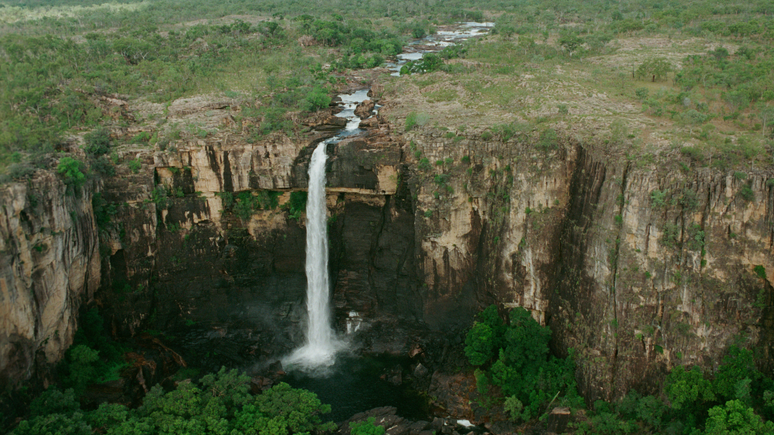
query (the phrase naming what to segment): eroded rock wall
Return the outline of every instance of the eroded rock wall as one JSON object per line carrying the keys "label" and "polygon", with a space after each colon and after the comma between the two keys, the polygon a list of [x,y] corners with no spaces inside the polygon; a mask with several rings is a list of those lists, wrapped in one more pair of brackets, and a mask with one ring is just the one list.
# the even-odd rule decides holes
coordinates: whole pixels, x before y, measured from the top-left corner
{"label": "eroded rock wall", "polygon": [[[328,180],[329,233],[336,328],[359,336],[366,350],[406,353],[424,332],[435,334],[465,329],[477,311],[492,303],[524,307],[554,331],[553,349],[561,354],[575,348],[583,391],[588,399],[620,397],[631,385],[648,392],[658,387],[654,380],[677,363],[714,365],[732,341],[761,348],[764,365],[771,361],[774,194],[769,172],[725,173],[701,168],[688,172],[659,170],[599,152],[596,146],[568,141],[542,148],[519,135],[505,142],[472,134],[450,138],[437,130],[397,133],[377,122],[368,135],[329,145]],[[2,289],[5,310],[4,373],[18,373],[32,367],[35,351],[42,346],[49,361],[57,360],[71,339],[78,301],[98,286],[101,266],[102,285],[96,295],[115,335],[130,336],[156,330],[172,331],[182,345],[213,350],[232,363],[243,364],[283,354],[303,340],[305,316],[304,216],[292,216],[287,207],[291,192],[306,189],[308,160],[320,138],[301,141],[277,136],[254,145],[234,136],[183,143],[167,151],[132,151],[119,157],[143,161],[136,174],[121,164],[118,176],[103,180],[101,195],[117,212],[101,230],[102,262],[97,249],[97,232],[87,190],[79,197],[64,195],[64,186],[52,175],[35,185],[47,186],[34,205],[26,186],[14,185],[4,190]],[[280,206],[238,210],[236,196],[247,193],[256,199],[272,191]],[[209,351],[191,357],[207,361]]]}
{"label": "eroded rock wall", "polygon": [[92,186],[88,184],[75,191],[51,173],[40,171],[27,183],[12,183],[0,187],[0,385],[15,386],[31,378],[35,370],[44,370],[61,359],[72,341],[77,327],[77,317],[81,301],[92,296],[100,284],[100,258],[96,226],[91,204]]}
{"label": "eroded rock wall", "polygon": [[562,354],[575,348],[582,389],[588,399],[614,399],[634,386],[643,391],[656,391],[662,374],[676,364],[699,364],[711,370],[731,343],[760,348],[763,364],[771,364],[772,269],[774,265],[774,188],[768,182],[771,172],[723,173],[707,169],[685,171],[658,171],[621,159],[594,153],[595,147],[568,143],[562,148],[542,150],[517,138],[505,143],[468,137],[451,141],[433,132],[412,135],[416,205],[416,242],[420,271],[427,286],[423,298],[427,323],[445,325],[457,318],[470,319],[473,312],[491,303],[526,307],[539,322],[552,326],[555,350]]}

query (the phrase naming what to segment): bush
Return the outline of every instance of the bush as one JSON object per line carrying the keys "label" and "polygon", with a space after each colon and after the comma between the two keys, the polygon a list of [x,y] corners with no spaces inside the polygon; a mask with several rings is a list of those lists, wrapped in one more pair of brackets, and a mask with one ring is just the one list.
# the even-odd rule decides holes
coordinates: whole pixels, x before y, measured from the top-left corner
{"label": "bush", "polygon": [[353,435],[380,435],[384,434],[386,430],[385,427],[375,424],[375,417],[369,417],[367,421],[363,422],[350,422],[350,433]]}
{"label": "bush", "polygon": [[289,217],[292,219],[298,220],[302,212],[305,212],[306,205],[308,193],[304,191],[295,191],[291,192],[290,199],[288,203]]}
{"label": "bush", "polygon": [[130,160],[128,164],[130,171],[135,174],[139,173],[139,172],[142,167],[142,162],[140,158],[135,158],[137,159]]}
{"label": "bush", "polygon": [[407,116],[405,122],[405,131],[411,131],[414,127],[418,126],[422,126],[426,124],[429,118],[428,115],[420,113],[420,114],[414,112],[410,112]]}
{"label": "bush", "polygon": [[316,111],[328,107],[332,101],[331,97],[327,94],[327,90],[319,86],[315,86],[309,93],[305,98],[305,104],[304,109],[308,111]]}
{"label": "bush", "polygon": [[110,140],[110,131],[103,127],[100,127],[87,134],[84,136],[85,144],[84,149],[86,153],[94,157],[97,157],[109,153],[111,143]]}
{"label": "bush", "polygon": [[78,160],[68,157],[62,157],[59,161],[57,168],[57,172],[62,176],[66,185],[77,190],[85,183],[86,179],[84,164]]}

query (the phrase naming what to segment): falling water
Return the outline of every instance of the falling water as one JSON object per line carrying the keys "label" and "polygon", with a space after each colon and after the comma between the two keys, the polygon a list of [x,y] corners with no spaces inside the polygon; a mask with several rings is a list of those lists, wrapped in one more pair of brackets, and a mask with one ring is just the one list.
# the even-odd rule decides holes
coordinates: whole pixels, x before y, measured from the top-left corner
{"label": "falling water", "polygon": [[305,344],[284,361],[287,365],[309,370],[332,365],[335,361],[335,353],[344,346],[336,337],[330,325],[328,254],[325,183],[326,148],[328,140],[319,144],[312,155],[309,170],[309,183],[306,210],[307,243],[306,250],[307,300],[308,323]]}
{"label": "falling water", "polygon": [[290,369],[300,369],[307,372],[323,372],[335,363],[336,353],[345,348],[347,343],[338,338],[331,327],[331,316],[329,288],[327,224],[327,212],[325,188],[326,180],[325,168],[327,159],[326,150],[328,144],[336,143],[345,137],[358,133],[360,120],[354,113],[355,106],[367,98],[367,90],[362,90],[349,95],[341,95],[344,110],[335,116],[348,119],[347,126],[334,137],[320,143],[312,154],[309,170],[309,181],[306,211],[307,242],[306,251],[307,301],[308,321],[305,344],[283,360],[283,365]]}

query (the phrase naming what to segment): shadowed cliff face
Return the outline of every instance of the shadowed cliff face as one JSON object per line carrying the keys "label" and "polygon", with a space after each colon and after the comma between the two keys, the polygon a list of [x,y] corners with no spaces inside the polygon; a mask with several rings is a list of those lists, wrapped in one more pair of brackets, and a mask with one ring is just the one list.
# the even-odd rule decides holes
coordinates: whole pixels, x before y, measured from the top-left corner
{"label": "shadowed cliff face", "polygon": [[[568,142],[553,149],[539,149],[517,137],[505,143],[472,136],[449,139],[430,131],[397,134],[384,122],[367,134],[329,146],[328,181],[329,231],[336,329],[353,332],[367,351],[405,353],[427,333],[458,331],[471,323],[473,314],[490,303],[524,307],[554,331],[553,349],[561,355],[575,348],[581,385],[588,399],[618,397],[634,385],[647,392],[658,385],[653,381],[677,363],[713,365],[730,342],[746,336],[746,345],[761,347],[763,361],[770,361],[774,264],[774,190],[766,182],[773,174],[749,173],[745,180],[718,171],[661,172],[598,153],[594,147]],[[172,153],[141,154],[145,164],[138,174],[126,172],[103,181],[102,196],[120,210],[102,232],[102,285],[96,296],[116,335],[128,336],[150,329],[171,331],[185,355],[215,366],[225,363],[244,365],[283,355],[302,340],[305,320],[304,217],[290,218],[290,192],[305,189],[308,161],[316,141],[298,143],[284,137],[252,145],[233,138],[217,143],[189,144]],[[92,265],[92,272],[76,268],[75,290],[94,280],[96,227],[71,228],[73,237],[62,238],[70,254],[50,259],[55,271],[67,264]],[[44,231],[15,224],[4,240],[19,240]],[[67,205],[90,217],[90,203],[72,197]],[[47,276],[33,275],[24,288],[52,283]],[[23,205],[5,213],[21,222]],[[259,202],[276,196],[278,208]],[[82,289],[65,297],[73,305]],[[3,264],[6,277],[19,267]],[[37,348],[24,341],[27,355]],[[246,197],[255,205],[245,211]]]}

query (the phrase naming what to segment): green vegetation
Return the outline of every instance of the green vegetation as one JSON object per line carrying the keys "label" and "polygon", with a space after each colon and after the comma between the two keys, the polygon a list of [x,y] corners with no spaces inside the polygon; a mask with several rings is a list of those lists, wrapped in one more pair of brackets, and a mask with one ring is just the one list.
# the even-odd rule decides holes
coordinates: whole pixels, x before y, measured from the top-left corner
{"label": "green vegetation", "polygon": [[387,429],[383,426],[375,424],[375,417],[369,417],[367,421],[358,423],[352,422],[350,423],[351,435],[381,435],[385,433]]}
{"label": "green vegetation", "polygon": [[292,191],[290,197],[290,199],[286,205],[290,218],[296,220],[300,219],[301,213],[305,212],[306,208],[307,196],[307,192],[303,191]]}
{"label": "green vegetation", "polygon": [[[752,351],[731,345],[716,373],[711,376],[694,367],[677,366],[667,376],[662,395],[644,396],[633,390],[615,404],[598,400],[586,414],[587,418],[573,423],[575,434],[611,434],[660,433],[765,434],[774,430],[774,422],[762,420],[774,417],[774,380],[767,378],[756,368]],[[549,401],[555,405],[562,404],[576,410],[584,407],[584,402],[576,393],[573,354],[563,360],[550,355],[548,348],[551,332],[547,327],[541,327],[525,309],[517,308],[510,311],[508,324],[501,319],[496,306],[492,305],[478,315],[466,338],[465,353],[471,365],[479,367],[475,370],[478,390],[487,406],[501,402],[505,411],[515,422],[531,420],[547,411],[546,406]],[[491,386],[499,387],[502,397],[492,397]]]}
{"label": "green vegetation", "polygon": [[59,365],[58,369],[62,387],[73,389],[77,395],[81,395],[88,385],[118,379],[121,371],[127,366],[123,359],[124,349],[108,337],[104,327],[104,321],[98,310],[94,308],[86,312],[80,320],[80,326],[75,335],[73,343],[66,353],[65,357]]}
{"label": "green vegetation", "polygon": [[85,165],[80,161],[70,157],[61,157],[57,166],[57,171],[62,177],[65,183],[68,187],[68,192],[77,192],[79,189],[86,181],[86,176],[84,172],[86,172]]}
{"label": "green vegetation", "polygon": [[174,390],[167,392],[157,385],[148,392],[139,408],[131,409],[119,404],[102,404],[96,410],[86,411],[81,409],[72,389],[62,392],[52,387],[32,402],[30,419],[21,422],[11,434],[18,435],[35,435],[48,433],[75,434],[109,433],[114,434],[170,434],[174,433],[251,434],[268,434],[279,435],[333,430],[336,424],[322,422],[321,415],[330,412],[330,405],[322,404],[314,393],[292,388],[283,382],[258,395],[250,395],[249,378],[234,370],[228,371],[223,367],[218,373],[204,376],[198,384],[189,380],[179,382]]}
{"label": "green vegetation", "polygon": [[277,208],[279,204],[279,197],[282,192],[262,190],[257,192],[247,191],[241,192],[235,195],[230,192],[219,192],[218,196],[222,199],[224,210],[228,210],[235,214],[245,221],[249,220],[254,213],[259,210],[272,210]]}
{"label": "green vegetation", "polygon": [[548,344],[551,334],[549,327],[541,327],[532,317],[530,313],[522,308],[516,308],[510,311],[508,324],[503,323],[494,304],[482,312],[466,337],[465,353],[471,365],[483,367],[477,377],[480,383],[479,388],[490,383],[501,388],[502,393],[508,400],[507,404],[510,414],[524,420],[540,416],[548,403],[560,395],[558,402],[574,406],[582,406],[583,400],[578,396],[574,374],[575,366],[572,355],[564,359],[559,359],[549,354]]}

